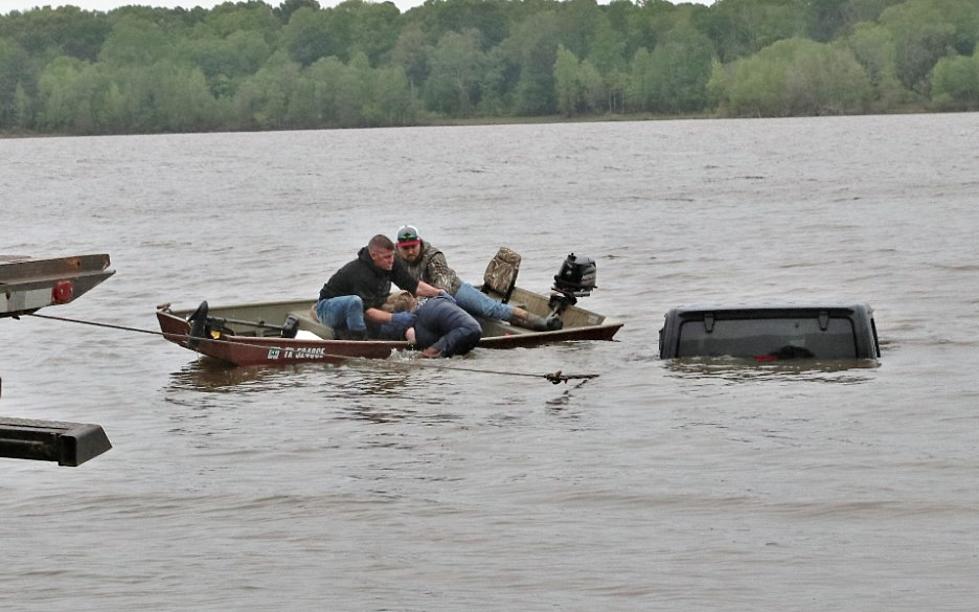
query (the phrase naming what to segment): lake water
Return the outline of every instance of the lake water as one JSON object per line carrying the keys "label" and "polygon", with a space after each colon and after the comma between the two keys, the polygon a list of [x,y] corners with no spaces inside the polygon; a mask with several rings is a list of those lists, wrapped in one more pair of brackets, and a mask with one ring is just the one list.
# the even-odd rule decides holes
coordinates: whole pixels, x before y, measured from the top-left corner
{"label": "lake water", "polygon": [[[320,366],[225,370],[206,369],[191,353],[153,336],[31,318],[0,320],[0,415],[102,424],[115,448],[78,468],[0,458],[0,607],[5,610],[132,609],[533,610],[972,610],[979,598],[979,424],[976,377],[979,366],[979,114],[496,126],[269,133],[0,140],[0,253],[50,257],[107,251],[118,274],[70,305],[44,310],[49,314],[154,330],[157,303],[187,307],[315,296],[323,282],[375,233],[414,223],[464,278],[478,282],[489,258],[504,244],[523,254],[520,286],[544,292],[569,251],[596,259],[599,289],[581,305],[626,322],[615,342],[586,342],[508,351],[479,350],[448,363],[486,371],[600,373],[587,384],[554,386],[543,380],[416,367]],[[770,298],[869,302],[874,307],[883,350],[879,368],[801,368],[659,361],[656,334],[667,309],[685,303],[765,300]]]}

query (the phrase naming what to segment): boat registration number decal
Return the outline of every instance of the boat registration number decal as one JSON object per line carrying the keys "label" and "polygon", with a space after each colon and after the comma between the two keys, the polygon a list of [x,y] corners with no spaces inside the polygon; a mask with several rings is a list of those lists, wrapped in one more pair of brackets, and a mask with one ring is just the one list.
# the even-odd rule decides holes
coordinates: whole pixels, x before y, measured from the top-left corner
{"label": "boat registration number decal", "polygon": [[325,348],[321,347],[286,347],[284,348],[274,347],[269,349],[267,357],[271,360],[286,359],[322,359],[326,356]]}

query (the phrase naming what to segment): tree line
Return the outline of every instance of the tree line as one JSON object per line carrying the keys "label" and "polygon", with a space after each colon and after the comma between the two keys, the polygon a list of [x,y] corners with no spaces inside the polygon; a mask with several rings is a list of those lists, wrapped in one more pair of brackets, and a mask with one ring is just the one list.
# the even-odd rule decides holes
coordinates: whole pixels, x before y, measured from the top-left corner
{"label": "tree line", "polygon": [[615,0],[604,6],[593,0],[432,0],[402,13],[393,3],[347,0],[332,8],[322,8],[316,0],[286,0],[275,6],[258,1],[225,3],[210,9],[171,9],[129,6],[106,12],[81,10],[74,5],[0,14],[0,132],[99,134],[411,125],[449,119],[560,115],[568,116],[641,113],[731,116],[788,116],[924,110],[973,110],[979,107],[979,0],[719,0],[709,6],[653,0]]}

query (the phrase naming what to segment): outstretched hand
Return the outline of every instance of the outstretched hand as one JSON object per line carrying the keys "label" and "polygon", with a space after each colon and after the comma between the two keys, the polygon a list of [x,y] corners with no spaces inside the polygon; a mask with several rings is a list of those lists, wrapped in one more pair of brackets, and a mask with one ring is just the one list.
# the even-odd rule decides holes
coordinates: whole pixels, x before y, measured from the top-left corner
{"label": "outstretched hand", "polygon": [[415,292],[416,296],[429,297],[436,297],[442,290],[423,281],[418,281],[417,287]]}

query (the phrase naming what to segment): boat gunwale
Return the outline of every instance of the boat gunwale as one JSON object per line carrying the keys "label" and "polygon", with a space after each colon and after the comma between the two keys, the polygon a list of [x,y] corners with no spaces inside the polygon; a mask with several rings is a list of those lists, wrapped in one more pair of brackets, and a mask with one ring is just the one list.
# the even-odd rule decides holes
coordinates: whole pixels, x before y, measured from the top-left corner
{"label": "boat gunwale", "polygon": [[[518,333],[483,336],[480,340],[479,346],[484,346],[487,341],[492,344],[504,343],[519,346],[519,339],[543,338],[550,339],[558,339],[564,336],[569,336],[566,341],[573,341],[581,338],[570,337],[598,331],[610,331],[615,332],[623,326],[623,321],[605,319],[603,324],[563,328],[559,330],[537,331],[521,329]],[[343,340],[320,338],[285,338],[277,336],[251,336],[234,334],[228,336],[228,342],[265,345],[288,344],[294,343],[303,344],[320,344],[349,346],[354,345],[360,346],[365,345],[370,346],[385,345],[397,349],[407,348],[412,345],[406,341],[370,339],[364,340]],[[190,325],[186,319],[180,316],[184,312],[191,314],[193,310],[179,311],[158,308],[157,313],[158,317],[168,317],[181,323],[189,333]],[[231,309],[230,305],[220,309]],[[168,336],[173,333],[164,331]]]}

